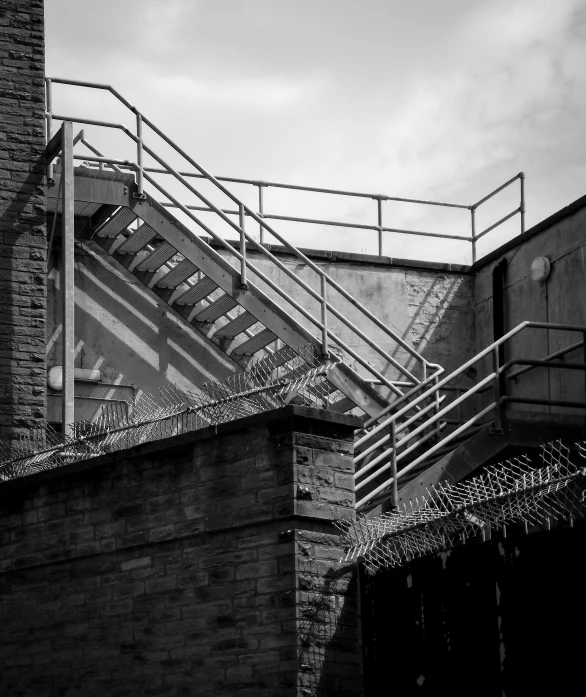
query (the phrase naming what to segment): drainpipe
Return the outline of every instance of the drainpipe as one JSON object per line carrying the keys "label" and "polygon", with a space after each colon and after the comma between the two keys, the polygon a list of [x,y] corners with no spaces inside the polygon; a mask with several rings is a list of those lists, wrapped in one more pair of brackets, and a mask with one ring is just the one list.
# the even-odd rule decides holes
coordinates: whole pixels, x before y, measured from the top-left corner
{"label": "drainpipe", "polygon": [[[506,332],[506,302],[505,285],[508,260],[504,257],[493,269],[492,274],[493,308],[493,340],[495,341],[501,338]],[[505,350],[504,343],[498,347],[498,363],[501,367],[505,362]],[[505,396],[506,382],[504,373],[501,373],[499,380],[499,387],[500,397]]]}

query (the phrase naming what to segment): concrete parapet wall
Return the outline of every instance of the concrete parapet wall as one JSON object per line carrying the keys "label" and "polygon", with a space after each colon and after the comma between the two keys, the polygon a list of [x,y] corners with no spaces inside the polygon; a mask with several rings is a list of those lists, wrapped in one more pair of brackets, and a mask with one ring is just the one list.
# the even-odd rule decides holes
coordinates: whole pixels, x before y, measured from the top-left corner
{"label": "concrete parapet wall", "polygon": [[0,491],[0,585],[1,605],[0,690],[2,694],[155,695],[361,695],[361,671],[354,569],[338,564],[341,552],[332,519],[353,516],[353,419],[297,407],[288,408],[72,465],[3,485]]}

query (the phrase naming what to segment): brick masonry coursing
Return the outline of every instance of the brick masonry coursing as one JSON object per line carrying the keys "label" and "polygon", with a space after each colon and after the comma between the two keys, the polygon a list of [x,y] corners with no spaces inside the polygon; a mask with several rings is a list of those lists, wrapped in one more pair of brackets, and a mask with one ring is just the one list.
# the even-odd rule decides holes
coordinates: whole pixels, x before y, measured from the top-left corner
{"label": "brick masonry coursing", "polygon": [[15,695],[178,695],[357,696],[362,694],[355,570],[338,562],[341,552],[332,519],[353,516],[353,418],[297,407],[289,407],[212,429],[134,448],[5,484],[0,492],[0,592],[1,598],[0,693]]}
{"label": "brick masonry coursing", "polygon": [[45,362],[46,284],[46,254],[44,176],[44,36],[42,0],[0,0],[0,439],[10,438],[41,422],[45,414],[46,371]]}

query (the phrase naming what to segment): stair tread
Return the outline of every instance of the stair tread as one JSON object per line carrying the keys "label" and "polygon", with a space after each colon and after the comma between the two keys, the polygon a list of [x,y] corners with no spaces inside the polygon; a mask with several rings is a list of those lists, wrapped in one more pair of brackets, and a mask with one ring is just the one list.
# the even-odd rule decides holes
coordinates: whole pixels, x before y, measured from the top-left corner
{"label": "stair tread", "polygon": [[137,216],[133,211],[128,208],[120,208],[97,232],[97,237],[107,237],[114,238],[118,236],[118,234],[136,220]]}
{"label": "stair tread", "polygon": [[138,265],[135,270],[143,272],[145,271],[150,272],[156,271],[173,256],[178,252],[169,242],[163,242]]}
{"label": "stair tread", "polygon": [[255,324],[257,320],[253,315],[245,311],[222,327],[214,334],[214,338],[221,339],[231,339],[242,333]]}
{"label": "stair tread", "polygon": [[205,276],[196,283],[188,290],[176,299],[174,304],[179,305],[195,305],[213,292],[218,287],[216,283],[206,276]]}
{"label": "stair tread", "polygon": [[192,322],[203,322],[212,323],[235,307],[238,303],[229,295],[225,294],[213,302],[203,310],[198,313],[192,320]]}
{"label": "stair tread", "polygon": [[273,342],[277,337],[270,329],[265,329],[238,346],[233,352],[238,355],[253,355],[258,351]]}
{"label": "stair tread", "polygon": [[156,231],[145,223],[144,223],[117,249],[117,253],[122,254],[136,254],[157,235]]}
{"label": "stair tread", "polygon": [[180,262],[156,283],[156,287],[174,289],[176,288],[197,272],[198,268],[191,262],[185,259]]}

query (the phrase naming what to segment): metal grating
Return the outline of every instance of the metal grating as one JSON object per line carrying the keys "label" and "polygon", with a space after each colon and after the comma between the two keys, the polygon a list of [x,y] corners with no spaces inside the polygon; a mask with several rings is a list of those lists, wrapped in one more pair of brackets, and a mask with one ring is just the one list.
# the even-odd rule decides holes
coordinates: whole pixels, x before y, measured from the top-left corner
{"label": "metal grating", "polygon": [[174,304],[181,305],[194,305],[196,304],[209,295],[219,286],[207,276],[204,277],[183,294],[175,300]]}
{"label": "metal grating", "polygon": [[136,267],[135,271],[146,272],[155,272],[177,253],[177,251],[169,242],[163,242],[152,252]]}
{"label": "metal grating", "polygon": [[97,231],[97,236],[100,237],[114,238],[118,236],[118,234],[136,220],[137,216],[128,208],[119,208],[117,212]]}
{"label": "metal grating", "polygon": [[[102,205],[101,203],[80,201],[76,200],[74,204],[74,215],[77,217],[90,217],[96,213]],[[62,209],[62,202],[60,198],[48,197],[47,200],[47,212],[56,213],[60,214]]]}
{"label": "metal grating", "polygon": [[[486,538],[491,529],[522,522],[527,526],[550,525],[552,521],[570,520],[584,516],[585,505],[586,468],[578,466],[571,461],[569,449],[557,440],[542,447],[541,467],[534,468],[528,456],[513,459],[489,468],[482,474],[466,482],[454,485],[440,484],[421,498],[404,505],[402,510],[372,518],[362,517],[354,521],[337,521],[338,528],[342,530],[346,548],[345,561],[362,561],[368,571],[372,573],[384,568],[402,566],[417,558],[452,548],[472,538]],[[578,445],[579,459],[586,460],[586,441]]]}
{"label": "metal grating", "polygon": [[164,288],[170,288],[174,289],[184,282],[196,273],[199,269],[193,263],[185,259],[184,259],[157,282],[157,287]]}
{"label": "metal grating", "polygon": [[145,223],[144,223],[116,249],[116,254],[135,254],[141,250],[156,236],[157,232]]}

